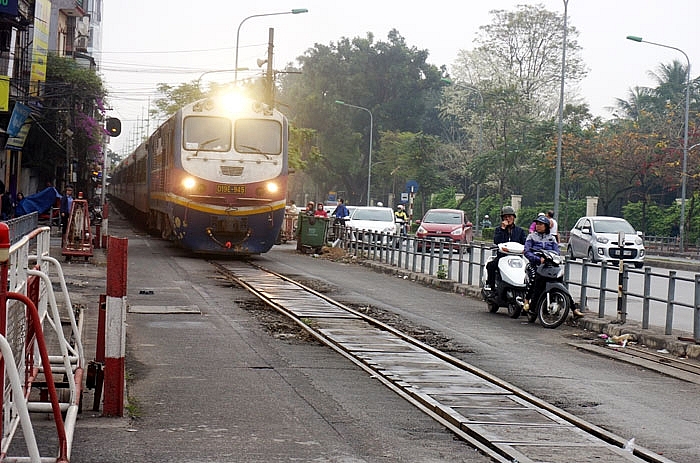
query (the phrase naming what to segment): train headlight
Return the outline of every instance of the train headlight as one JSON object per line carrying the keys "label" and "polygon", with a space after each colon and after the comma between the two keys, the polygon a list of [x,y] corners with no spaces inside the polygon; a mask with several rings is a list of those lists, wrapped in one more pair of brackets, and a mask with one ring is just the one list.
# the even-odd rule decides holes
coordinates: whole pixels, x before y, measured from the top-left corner
{"label": "train headlight", "polygon": [[243,95],[237,92],[227,92],[222,94],[217,97],[218,104],[224,109],[229,112],[235,114],[241,112],[245,106],[247,101]]}
{"label": "train headlight", "polygon": [[188,177],[184,179],[182,183],[184,188],[187,190],[192,190],[196,185],[196,181],[193,177]]}
{"label": "train headlight", "polygon": [[279,187],[276,183],[272,182],[268,182],[266,186],[266,190],[270,193],[276,193],[279,191]]}

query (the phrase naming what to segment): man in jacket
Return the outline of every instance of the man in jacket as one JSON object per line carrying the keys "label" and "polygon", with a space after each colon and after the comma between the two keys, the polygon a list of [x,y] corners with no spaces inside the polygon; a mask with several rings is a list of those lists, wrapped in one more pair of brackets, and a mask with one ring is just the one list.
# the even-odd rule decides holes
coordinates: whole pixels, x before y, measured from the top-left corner
{"label": "man in jacket", "polygon": [[[516,213],[513,207],[509,206],[502,207],[501,215],[502,223],[495,229],[494,236],[494,244],[500,244],[506,242],[517,242],[524,245],[527,235],[525,230],[515,224]],[[487,281],[485,289],[487,291],[493,290],[495,281],[495,274],[501,254],[497,253],[497,257],[486,265],[487,273]]]}

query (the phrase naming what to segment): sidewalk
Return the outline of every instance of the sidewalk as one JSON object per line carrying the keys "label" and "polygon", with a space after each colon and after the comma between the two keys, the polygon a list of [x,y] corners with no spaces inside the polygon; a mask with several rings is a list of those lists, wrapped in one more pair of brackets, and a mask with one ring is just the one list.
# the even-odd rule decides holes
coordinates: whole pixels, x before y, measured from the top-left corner
{"label": "sidewalk", "polygon": [[[462,461],[462,455],[475,453],[427,416],[330,349],[308,340],[296,339],[293,329],[282,326],[282,338],[266,331],[257,317],[261,309],[246,291],[222,280],[205,259],[181,252],[164,241],[135,232],[110,216],[110,235],[129,237],[127,340],[127,399],[124,418],[102,418],[99,411],[91,411],[93,395],[89,390],[83,397],[83,412],[78,421],[71,462],[163,462],[388,461],[435,461],[436,455],[451,456],[439,461]],[[97,248],[88,263],[78,259],[62,265],[73,302],[87,305],[83,340],[88,361],[93,358],[96,335],[96,310],[100,293],[105,291],[107,252]],[[472,461],[487,463],[477,453]],[[60,241],[54,249],[60,259]]]}

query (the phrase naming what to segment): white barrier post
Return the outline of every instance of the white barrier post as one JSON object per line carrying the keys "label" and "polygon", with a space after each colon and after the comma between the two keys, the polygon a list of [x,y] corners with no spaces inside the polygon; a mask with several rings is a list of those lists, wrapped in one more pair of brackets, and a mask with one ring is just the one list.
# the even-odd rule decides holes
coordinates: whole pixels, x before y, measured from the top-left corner
{"label": "white barrier post", "polygon": [[103,416],[123,416],[124,408],[125,368],[126,322],[127,262],[128,239],[124,238],[109,237],[107,271],[107,285],[105,339],[105,360]]}

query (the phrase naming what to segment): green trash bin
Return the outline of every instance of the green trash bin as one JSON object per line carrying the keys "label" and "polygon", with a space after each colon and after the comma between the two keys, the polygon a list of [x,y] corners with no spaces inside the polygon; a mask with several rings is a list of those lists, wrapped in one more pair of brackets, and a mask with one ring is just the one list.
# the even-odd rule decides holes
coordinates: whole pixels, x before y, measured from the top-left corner
{"label": "green trash bin", "polygon": [[320,250],[321,247],[326,244],[326,238],[329,227],[330,219],[321,217],[310,216],[302,213],[299,217],[298,224],[298,234],[297,249],[301,250],[306,249]]}

